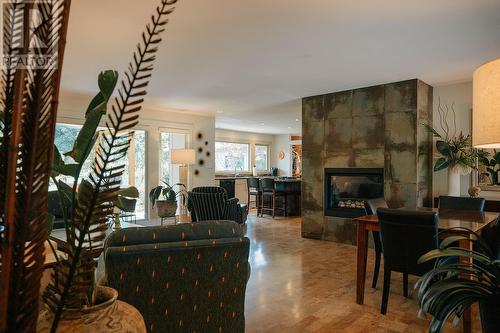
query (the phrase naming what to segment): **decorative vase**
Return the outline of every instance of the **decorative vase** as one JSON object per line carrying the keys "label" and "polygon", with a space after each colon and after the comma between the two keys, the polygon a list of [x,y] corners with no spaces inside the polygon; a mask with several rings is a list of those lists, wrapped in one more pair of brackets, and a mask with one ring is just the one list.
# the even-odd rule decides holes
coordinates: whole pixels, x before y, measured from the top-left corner
{"label": "decorative vase", "polygon": [[159,217],[163,218],[168,217],[173,217],[176,215],[177,207],[177,202],[175,201],[161,200],[157,200],[155,204],[157,209],[157,213]]}
{"label": "decorative vase", "polygon": [[460,173],[458,169],[459,168],[455,168],[452,167],[448,168],[448,196],[460,196]]}
{"label": "decorative vase", "polygon": [[482,328],[482,333],[493,333],[498,332],[498,328],[500,327],[500,298],[498,295],[497,299],[485,300],[479,302],[480,309],[480,313]]}
{"label": "decorative vase", "polygon": [[[143,317],[136,308],[124,302],[117,300],[118,292],[112,288],[97,285],[96,290],[98,304],[81,310],[68,310],[64,311],[57,329],[57,333],[74,333],[78,332],[107,333],[146,333],[146,329]],[[54,316],[53,313],[46,306],[40,312],[38,320],[37,333],[49,333]]]}

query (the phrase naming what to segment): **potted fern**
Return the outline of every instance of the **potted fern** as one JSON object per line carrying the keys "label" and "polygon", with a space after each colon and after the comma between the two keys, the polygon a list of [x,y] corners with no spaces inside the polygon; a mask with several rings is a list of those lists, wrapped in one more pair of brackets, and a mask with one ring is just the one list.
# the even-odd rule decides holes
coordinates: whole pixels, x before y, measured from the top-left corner
{"label": "potted fern", "polygon": [[[160,218],[173,217],[175,216],[177,209],[177,197],[180,196],[185,200],[186,192],[186,186],[181,183],[177,183],[171,186],[167,182],[163,181],[164,186],[160,185],[152,189],[149,194],[149,199],[153,207],[157,206],[156,207],[157,214]],[[178,187],[178,191],[173,190],[176,185]],[[161,196],[165,200],[159,200]],[[183,199],[182,202],[186,202]]]}
{"label": "potted fern", "polygon": [[[420,258],[418,262],[424,262],[436,260],[435,268],[425,274],[417,283],[420,313],[427,313],[431,315],[432,319],[429,330],[430,333],[440,333],[450,317],[454,325],[458,323],[464,311],[474,303],[479,302],[483,333],[497,333],[500,326],[500,261],[497,256],[498,249],[493,250],[484,239],[469,229],[463,228],[454,228],[463,235],[447,237],[441,244],[440,248],[429,252]],[[461,240],[465,240],[472,243],[474,250],[470,251],[462,248],[456,247],[456,243]],[[473,262],[461,262],[456,259],[465,259]]]}

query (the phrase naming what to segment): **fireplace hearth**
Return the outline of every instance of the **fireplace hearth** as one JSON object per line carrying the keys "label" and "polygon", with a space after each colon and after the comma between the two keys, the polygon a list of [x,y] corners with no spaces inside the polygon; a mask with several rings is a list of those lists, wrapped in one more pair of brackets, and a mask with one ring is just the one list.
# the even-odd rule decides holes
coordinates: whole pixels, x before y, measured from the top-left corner
{"label": "fireplace hearth", "polygon": [[365,214],[365,209],[364,204],[366,200],[384,196],[384,168],[325,168],[325,175],[324,195],[325,201],[325,216],[343,217],[352,218],[361,216]]}

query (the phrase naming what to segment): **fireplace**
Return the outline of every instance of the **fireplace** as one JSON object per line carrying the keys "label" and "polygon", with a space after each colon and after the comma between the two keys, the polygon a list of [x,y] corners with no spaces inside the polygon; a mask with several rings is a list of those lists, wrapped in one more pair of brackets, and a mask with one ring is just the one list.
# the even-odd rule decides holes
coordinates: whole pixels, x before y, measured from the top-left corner
{"label": "fireplace", "polygon": [[384,168],[325,168],[324,187],[325,197],[324,210],[325,216],[345,217],[350,218],[358,217],[365,214],[364,204],[365,200],[384,196]]}

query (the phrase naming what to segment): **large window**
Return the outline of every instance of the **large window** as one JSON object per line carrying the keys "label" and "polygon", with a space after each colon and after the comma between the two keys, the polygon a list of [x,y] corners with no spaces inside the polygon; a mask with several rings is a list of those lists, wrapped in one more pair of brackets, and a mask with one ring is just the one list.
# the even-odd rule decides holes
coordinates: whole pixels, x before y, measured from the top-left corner
{"label": "large window", "polygon": [[249,161],[250,159],[250,153],[249,144],[245,144],[228,142],[215,142],[215,168],[216,172],[240,171],[244,171],[246,172],[250,171]]}
{"label": "large window", "polygon": [[[146,218],[145,200],[146,176],[146,135],[145,131],[139,130],[135,130],[131,136],[131,146],[124,160],[119,162],[125,164],[125,169],[123,174],[121,187],[135,186],[139,191],[140,196],[137,201],[135,213],[137,219],[142,219]],[[61,124],[57,124],[55,134],[55,143],[61,154],[71,151],[75,140],[82,126],[81,125]],[[83,167],[80,175],[84,178],[89,176],[95,157],[95,150],[92,150]],[[69,184],[72,185],[74,181],[72,177],[67,177],[61,176],[60,179]],[[65,158],[66,162],[72,162],[72,158],[67,156]]]}
{"label": "large window", "polygon": [[255,160],[256,170],[259,171],[265,171],[269,170],[269,146],[267,145],[255,145]]}

